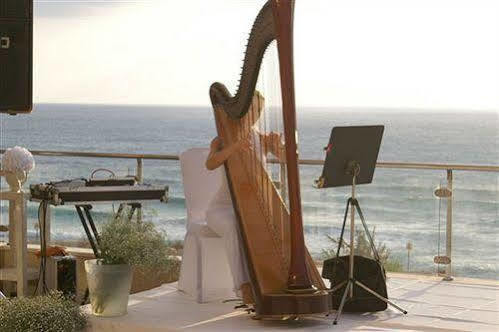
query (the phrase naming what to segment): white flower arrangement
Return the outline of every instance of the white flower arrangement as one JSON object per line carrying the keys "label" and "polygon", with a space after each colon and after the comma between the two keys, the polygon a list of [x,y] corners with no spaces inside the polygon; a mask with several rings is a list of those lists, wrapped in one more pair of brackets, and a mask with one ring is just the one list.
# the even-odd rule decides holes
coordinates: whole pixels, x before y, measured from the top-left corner
{"label": "white flower arrangement", "polygon": [[7,149],[2,157],[2,169],[5,171],[14,173],[23,172],[28,173],[32,171],[35,167],[35,161],[31,153],[26,149],[22,147],[16,146],[17,147]]}

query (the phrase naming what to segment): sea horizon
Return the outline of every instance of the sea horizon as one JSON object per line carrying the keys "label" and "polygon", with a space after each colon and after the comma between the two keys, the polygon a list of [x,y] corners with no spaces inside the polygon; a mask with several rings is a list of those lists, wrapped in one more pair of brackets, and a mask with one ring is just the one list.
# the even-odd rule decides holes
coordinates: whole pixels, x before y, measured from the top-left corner
{"label": "sea horizon", "polygon": [[[351,106],[345,105],[325,106],[296,105],[297,113],[304,109],[321,111],[328,110],[336,111],[339,110],[346,110],[360,112],[375,112],[388,113],[388,112],[396,114],[401,113],[420,113],[445,114],[454,113],[487,114],[491,113],[496,115],[499,122],[499,109],[477,109],[455,108],[430,108],[403,106],[392,107],[374,106],[370,107],[364,106]],[[121,107],[125,108],[129,107],[134,108],[138,107],[161,108],[178,108],[211,109],[213,107],[209,104],[190,105],[184,104],[132,104],[128,103],[124,104],[116,103],[103,103],[59,102],[34,102],[32,112],[36,112],[38,106],[44,108],[51,105],[56,106],[78,106],[117,107]]]}

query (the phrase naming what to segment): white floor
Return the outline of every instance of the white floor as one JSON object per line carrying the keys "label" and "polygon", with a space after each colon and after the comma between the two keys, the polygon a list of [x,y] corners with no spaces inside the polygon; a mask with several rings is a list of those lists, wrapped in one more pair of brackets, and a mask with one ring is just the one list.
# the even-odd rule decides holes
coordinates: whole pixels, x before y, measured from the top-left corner
{"label": "white floor", "polygon": [[126,316],[115,318],[99,318],[91,316],[89,331],[176,331],[180,330],[195,331],[274,331],[290,329],[294,331],[316,331],[325,330],[348,331],[499,331],[499,282],[457,278],[450,282],[443,281],[439,278],[420,275],[390,274],[388,283],[390,298],[409,312],[407,316],[392,308],[382,312],[370,314],[343,314],[335,327],[332,323],[332,318],[319,317],[298,321],[255,321],[245,311],[233,310],[236,302],[222,303],[198,304],[184,294],[177,291],[175,283],[167,284],[155,289],[132,295],[129,302],[129,312]]}

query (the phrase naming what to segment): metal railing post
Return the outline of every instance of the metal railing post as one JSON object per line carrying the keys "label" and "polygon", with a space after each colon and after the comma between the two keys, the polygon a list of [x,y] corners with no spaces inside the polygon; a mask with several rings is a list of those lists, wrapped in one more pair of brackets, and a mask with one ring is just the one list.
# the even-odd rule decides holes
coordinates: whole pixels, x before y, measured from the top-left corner
{"label": "metal railing post", "polygon": [[450,192],[450,195],[447,200],[446,226],[446,255],[450,261],[446,268],[446,275],[443,280],[449,281],[453,280],[452,275],[452,215],[453,211],[452,207],[453,199],[453,173],[451,169],[447,169],[447,187]]}
{"label": "metal railing post", "polygon": [[[137,158],[137,165],[136,174],[137,182],[140,184],[144,183],[143,182],[143,159],[141,158]],[[137,221],[140,222],[142,221],[142,208],[138,208],[137,211]]]}
{"label": "metal railing post", "polygon": [[136,177],[139,184],[142,184],[143,182],[143,159],[141,158],[137,158],[137,162]]}

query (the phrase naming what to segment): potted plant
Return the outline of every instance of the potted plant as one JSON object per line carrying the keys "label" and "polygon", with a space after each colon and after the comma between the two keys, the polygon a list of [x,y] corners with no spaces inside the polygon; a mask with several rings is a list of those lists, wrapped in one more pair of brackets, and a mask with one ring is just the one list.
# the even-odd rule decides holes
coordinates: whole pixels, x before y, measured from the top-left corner
{"label": "potted plant", "polygon": [[45,296],[28,297],[24,297],[8,299],[0,299],[0,331],[12,331],[35,332],[41,331],[48,332],[72,332],[82,330],[87,324],[87,317],[81,310],[79,305],[70,299],[63,296],[61,292],[54,291]]}
{"label": "potted plant", "polygon": [[137,222],[131,221],[126,218],[117,217],[111,219],[102,226],[100,238],[100,258],[85,261],[85,266],[92,310],[93,315],[110,317],[123,315],[127,313],[127,308],[132,279],[132,267],[138,267],[157,271],[166,270],[170,264],[169,249],[164,234],[157,230],[152,222]]}

